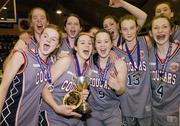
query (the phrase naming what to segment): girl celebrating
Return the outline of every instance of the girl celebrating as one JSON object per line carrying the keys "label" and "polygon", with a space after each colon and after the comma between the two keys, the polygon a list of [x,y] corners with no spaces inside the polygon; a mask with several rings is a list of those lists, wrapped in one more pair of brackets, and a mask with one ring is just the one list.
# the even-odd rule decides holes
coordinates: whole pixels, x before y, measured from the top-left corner
{"label": "girl celebrating", "polygon": [[66,32],[67,36],[64,38],[63,39],[62,45],[58,52],[58,57],[61,57],[61,54],[68,53],[72,54],[72,49],[74,48],[74,44],[77,37],[81,31],[82,29],[82,23],[80,19],[77,15],[72,14],[70,15],[66,18],[66,19],[64,23],[64,29]]}
{"label": "girl celebrating", "polygon": [[33,36],[31,36],[27,33],[24,33],[20,35],[20,38],[15,45],[13,49],[4,62],[3,66],[3,70],[4,69],[8,61],[9,61],[13,54],[13,50],[16,49],[14,50],[21,49],[26,49],[28,47],[33,48],[37,46],[40,40],[40,38],[41,34],[44,29],[49,23],[48,16],[46,12],[43,8],[37,7],[35,8],[34,8],[30,11],[29,18],[31,31],[33,32]]}
{"label": "girl celebrating", "polygon": [[118,99],[118,95],[122,95],[124,93],[125,89],[125,85],[127,78],[127,69],[126,64],[122,59],[118,59],[114,64],[110,59],[110,52],[113,45],[112,40],[110,35],[107,31],[103,30],[101,30],[96,33],[95,38],[95,47],[97,51],[97,52],[93,57],[93,61],[91,67],[91,74],[90,91],[91,93],[88,99],[88,101],[90,105],[92,110],[91,117],[87,119],[87,126],[95,126],[93,125],[102,126],[117,126],[122,124],[121,111],[119,107],[120,103]]}
{"label": "girl celebrating", "polygon": [[122,35],[124,39],[124,41],[118,48],[114,46],[114,51],[116,52],[119,57],[123,57],[125,60],[128,66],[128,83],[126,83],[126,91],[122,96],[120,99],[121,103],[122,112],[123,118],[124,123],[128,125],[129,126],[138,126],[136,125],[143,126],[151,126],[151,96],[150,79],[150,75],[148,59],[148,47],[146,42],[146,38],[144,36],[138,37],[137,36],[138,31],[138,27],[136,18],[132,15],[126,15],[122,17],[121,16],[119,23]]}
{"label": "girl celebrating", "polygon": [[[109,0],[109,6],[112,7],[117,8],[121,7],[125,9],[136,17],[137,17],[137,21],[138,25],[142,27],[144,24],[146,20],[147,16],[147,14],[138,8],[134,6],[123,0]],[[119,32],[118,19],[117,19],[114,17],[110,15],[109,15],[105,17],[103,21],[103,28],[107,30],[111,35],[114,45],[118,47],[121,43],[123,40],[123,39],[120,33]]]}
{"label": "girl celebrating", "polygon": [[12,126],[14,125],[19,126],[23,126],[27,125],[36,126],[38,125],[39,105],[41,92],[46,82],[51,83],[50,63],[48,58],[53,51],[58,48],[61,37],[60,31],[58,27],[54,25],[48,25],[44,30],[40,38],[39,47],[30,49],[24,51],[20,50],[16,50],[12,56],[12,57],[8,62],[3,75],[2,81],[0,87],[0,106],[1,116],[0,125],[5,126],[9,125]]}
{"label": "girl celebrating", "polygon": [[[88,35],[90,34],[85,33],[81,33],[77,38],[75,42],[73,54],[69,56],[71,57],[70,58],[71,62],[61,65],[56,65],[56,63],[52,66],[54,70],[53,74],[54,78],[56,81],[54,84],[54,89],[52,93],[53,97],[57,104],[61,105],[62,103],[63,105],[63,99],[67,92],[78,89],[77,88],[77,86],[75,82],[75,78],[77,78],[80,76],[86,76],[89,68],[87,62],[89,59],[91,55],[93,47],[93,42],[91,36]],[[43,103],[41,109],[41,119],[40,124],[46,126],[59,126],[57,125],[64,126],[82,126],[85,124],[79,119],[81,118],[69,117],[67,115],[61,114],[57,114],[49,105],[44,102]],[[59,75],[59,67],[63,67],[61,66],[68,68],[65,73],[60,76]],[[86,99],[89,93],[87,89],[84,89],[82,92],[84,99]]]}
{"label": "girl celebrating", "polygon": [[[167,17],[172,21],[174,20],[175,14],[171,5],[169,2],[160,2],[160,3],[156,5],[155,10],[155,16],[162,15],[166,16]],[[178,43],[180,43],[180,28],[178,24],[177,26],[174,22],[172,29],[172,35],[171,35],[173,39],[173,42]]]}
{"label": "girl celebrating", "polygon": [[153,120],[153,122],[154,126],[161,126],[159,125],[168,126],[178,126],[179,113],[178,112],[180,105],[180,47],[178,44],[172,43],[170,37],[172,33],[172,25],[170,21],[167,17],[163,16],[157,16],[152,20],[151,31],[150,29],[150,34],[153,38],[156,46],[152,49],[151,48],[150,59],[150,69],[151,73],[152,89],[153,94],[152,95]]}

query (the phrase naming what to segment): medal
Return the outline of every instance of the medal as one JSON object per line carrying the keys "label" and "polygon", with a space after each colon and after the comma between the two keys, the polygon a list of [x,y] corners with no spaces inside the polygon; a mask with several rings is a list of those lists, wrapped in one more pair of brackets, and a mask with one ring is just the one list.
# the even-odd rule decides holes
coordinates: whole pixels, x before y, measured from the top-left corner
{"label": "medal", "polygon": [[158,57],[157,50],[155,50],[156,62],[156,68],[157,72],[159,75],[159,82],[158,82],[160,85],[163,80],[163,77],[165,73],[166,68],[171,54],[172,48],[172,43],[169,43],[169,47],[167,53],[163,64],[162,65],[162,69],[159,69],[158,66]]}
{"label": "medal", "polygon": [[50,84],[48,85],[48,89],[51,93],[54,89],[54,85]]}
{"label": "medal", "polygon": [[141,72],[140,71],[136,71],[133,73],[133,77],[136,79],[140,79],[141,75]]}

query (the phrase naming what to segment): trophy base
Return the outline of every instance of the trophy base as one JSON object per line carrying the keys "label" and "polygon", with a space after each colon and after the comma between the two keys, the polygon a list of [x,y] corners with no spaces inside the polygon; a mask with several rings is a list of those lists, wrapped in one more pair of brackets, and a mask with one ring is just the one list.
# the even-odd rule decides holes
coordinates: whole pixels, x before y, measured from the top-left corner
{"label": "trophy base", "polygon": [[81,105],[77,108],[77,112],[82,113],[80,114],[86,115],[91,113],[91,110],[88,103],[85,101],[83,101]]}

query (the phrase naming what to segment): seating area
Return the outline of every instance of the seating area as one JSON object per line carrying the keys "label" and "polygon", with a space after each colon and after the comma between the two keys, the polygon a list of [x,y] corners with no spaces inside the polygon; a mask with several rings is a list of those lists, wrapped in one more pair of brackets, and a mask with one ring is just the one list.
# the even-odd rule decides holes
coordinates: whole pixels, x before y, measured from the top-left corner
{"label": "seating area", "polygon": [[[10,51],[14,45],[17,40],[18,40],[18,36],[12,35],[0,35],[0,70],[2,70],[3,63],[5,59],[8,55],[10,52]],[[1,78],[1,74],[0,76]]]}

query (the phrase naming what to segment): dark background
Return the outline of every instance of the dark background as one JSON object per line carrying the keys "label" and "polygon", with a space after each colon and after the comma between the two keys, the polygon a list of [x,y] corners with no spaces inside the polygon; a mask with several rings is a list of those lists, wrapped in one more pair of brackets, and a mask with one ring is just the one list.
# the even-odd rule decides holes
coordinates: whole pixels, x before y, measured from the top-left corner
{"label": "dark background", "polygon": [[[51,23],[54,23],[61,26],[63,25],[63,21],[66,16],[70,13],[74,13],[80,16],[81,18],[85,23],[86,29],[87,29],[91,26],[95,26],[102,27],[102,23],[103,17],[109,14],[114,15],[118,18],[128,12],[122,8],[112,8],[108,7],[108,4],[109,0],[16,0],[17,18],[17,22],[19,18],[27,18],[27,16],[30,10],[34,7],[35,7],[39,6],[44,8],[49,14]],[[154,15],[154,8],[157,3],[167,1],[171,3],[175,11],[176,18],[180,17],[180,10],[179,6],[180,4],[180,0],[125,0],[128,2],[140,8],[148,14],[148,16],[147,23],[151,20]],[[57,9],[60,9],[64,12],[60,15],[57,15],[56,12]],[[2,5],[2,1],[4,2],[8,0],[1,0],[0,4],[0,8]]]}
{"label": "dark background", "polygon": [[[17,40],[20,33],[22,29],[28,29],[27,25],[28,25],[26,21],[27,21],[28,14],[32,8],[37,7],[41,7],[45,9],[48,13],[50,17],[50,23],[53,23],[62,27],[63,29],[63,22],[66,17],[67,16],[71,13],[77,14],[83,21],[85,25],[85,27],[84,27],[86,31],[92,26],[102,27],[102,21],[105,16],[110,14],[115,16],[118,18],[123,15],[127,14],[128,12],[122,8],[112,8],[108,7],[108,4],[109,0],[15,0],[16,2],[16,8],[17,16],[16,14],[17,19],[15,23],[0,22],[0,69],[2,69],[2,65],[6,57],[7,56]],[[167,1],[171,3],[174,9],[176,19],[179,19],[180,15],[180,0],[125,0],[128,2],[140,8],[148,14],[148,17],[145,26],[141,29],[141,34],[147,34],[147,25],[150,21],[154,15],[154,8],[157,3]],[[13,16],[13,0],[0,0],[0,10],[4,4],[4,3],[8,2],[9,6],[8,10],[3,13],[7,16]],[[61,15],[57,15],[56,12],[57,9],[61,9],[63,13]],[[1,15],[4,10],[0,11],[0,17],[2,16]],[[18,26],[22,26],[21,28]]]}

